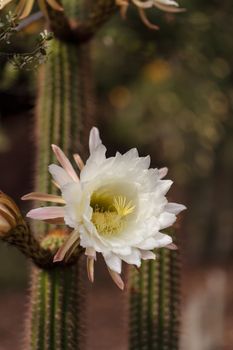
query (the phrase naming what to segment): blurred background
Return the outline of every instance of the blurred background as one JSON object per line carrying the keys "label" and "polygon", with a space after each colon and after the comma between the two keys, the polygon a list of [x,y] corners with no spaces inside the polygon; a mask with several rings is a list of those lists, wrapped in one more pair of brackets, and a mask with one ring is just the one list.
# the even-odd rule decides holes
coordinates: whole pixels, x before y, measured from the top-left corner
{"label": "blurred background", "polygon": [[[169,167],[168,177],[175,181],[169,196],[171,200],[185,204],[189,209],[182,214],[177,231],[179,238],[183,264],[182,275],[182,327],[181,348],[192,350],[230,350],[233,343],[232,282],[233,222],[233,49],[232,41],[233,25],[232,15],[233,5],[232,0],[214,0],[210,1],[192,0],[179,0],[181,6],[187,8],[187,12],[175,16],[154,10],[148,11],[149,19],[160,26],[160,31],[151,31],[140,22],[137,12],[130,8],[126,22],[118,14],[104,26],[93,43],[93,65],[96,85],[98,125],[110,155],[118,150],[123,152],[132,147],[137,147],[141,155],[151,154],[153,167]],[[37,89],[36,78],[37,72],[16,71],[4,55],[0,56],[0,189],[13,197],[25,212],[26,210],[18,198],[32,189],[33,183],[34,145],[33,118]],[[0,311],[2,316],[0,320],[0,350],[18,350],[23,326],[22,322],[26,304],[27,277],[29,270],[24,258],[14,249],[0,243]],[[89,348],[93,350],[101,349],[126,350],[126,336],[121,336],[125,329],[123,296],[111,282],[105,269],[99,264],[95,286],[90,286],[89,316],[90,320]],[[10,50],[21,52],[30,49],[34,39],[34,32],[42,28],[36,23],[13,39],[9,48],[1,46],[1,51]]]}

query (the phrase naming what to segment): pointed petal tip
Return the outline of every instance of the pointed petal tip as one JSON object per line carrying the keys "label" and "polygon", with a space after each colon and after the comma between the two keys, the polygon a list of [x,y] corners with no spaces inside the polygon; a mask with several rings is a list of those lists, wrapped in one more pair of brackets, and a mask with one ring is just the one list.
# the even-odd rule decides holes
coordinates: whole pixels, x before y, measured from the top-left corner
{"label": "pointed petal tip", "polygon": [[53,259],[53,263],[60,262],[63,260],[59,257],[55,255]]}
{"label": "pointed petal tip", "polygon": [[[73,181],[78,182],[79,182],[79,179],[71,163],[61,148],[56,145],[52,144],[51,146],[54,153],[58,161],[67,174]],[[48,168],[51,169],[51,166]]]}
{"label": "pointed petal tip", "polygon": [[61,262],[64,258],[63,250],[61,248],[63,247],[60,247],[54,256],[53,261],[54,263],[59,262]]}
{"label": "pointed petal tip", "polygon": [[80,171],[85,167],[83,166],[85,166],[83,161],[80,155],[78,154],[73,154],[73,157]]}
{"label": "pointed petal tip", "polygon": [[32,199],[33,201],[32,195],[33,197],[34,192],[30,192],[32,193],[28,193],[22,196],[21,199],[22,200],[31,200]]}
{"label": "pointed petal tip", "polygon": [[94,276],[88,274],[88,278],[91,283],[94,283]]}
{"label": "pointed petal tip", "polygon": [[116,272],[108,268],[110,274],[113,280],[117,286],[117,287],[123,291],[124,289],[124,283],[120,275],[121,274],[119,274]]}
{"label": "pointed petal tip", "polygon": [[178,248],[176,244],[172,243],[171,243],[166,246],[164,247],[171,250],[178,250]]}
{"label": "pointed petal tip", "polygon": [[167,174],[168,172],[168,168],[166,167],[162,167],[164,168],[160,168],[159,171],[159,175],[160,179],[164,178]]}
{"label": "pointed petal tip", "polygon": [[31,218],[33,218],[33,209],[29,211],[26,215],[26,217]]}
{"label": "pointed petal tip", "polygon": [[91,131],[90,129],[89,140],[89,146],[90,154],[92,154],[98,146],[102,144],[102,142],[100,138],[100,136],[99,129],[96,127],[92,127]]}
{"label": "pointed petal tip", "polygon": [[124,282],[122,280],[122,284],[120,284],[118,285],[119,289],[121,289],[123,292],[125,285],[124,287]]}
{"label": "pointed petal tip", "polygon": [[95,126],[94,125],[91,129],[91,132],[98,132],[99,134],[99,129]]}
{"label": "pointed petal tip", "polygon": [[94,282],[94,258],[89,258],[88,256],[87,261],[87,273],[89,281],[92,283]]}

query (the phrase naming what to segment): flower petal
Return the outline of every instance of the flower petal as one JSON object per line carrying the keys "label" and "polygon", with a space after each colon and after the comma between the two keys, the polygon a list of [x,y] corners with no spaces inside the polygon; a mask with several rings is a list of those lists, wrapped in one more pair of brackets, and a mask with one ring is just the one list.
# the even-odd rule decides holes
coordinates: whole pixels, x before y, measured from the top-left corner
{"label": "flower petal", "polygon": [[17,15],[21,16],[20,17],[20,19],[22,19],[28,16],[33,8],[34,0],[30,0],[26,1],[24,0],[20,0],[18,4],[16,10]]}
{"label": "flower petal", "polygon": [[110,253],[103,253],[103,256],[108,267],[112,270],[120,274],[121,273],[122,261],[117,255]]}
{"label": "flower petal", "polygon": [[141,258],[144,260],[148,260],[152,259],[154,260],[156,259],[156,255],[151,251],[143,250],[139,251],[141,252]]}
{"label": "flower petal", "polygon": [[41,220],[46,220],[59,218],[63,218],[64,216],[64,207],[55,207],[49,206],[51,207],[45,207],[34,209],[28,212],[26,216],[32,219]]}
{"label": "flower petal", "polygon": [[62,187],[67,184],[73,182],[73,180],[62,167],[59,166],[54,164],[52,164],[48,166],[49,170],[49,171],[53,177],[56,183],[58,183],[59,187]]}
{"label": "flower petal", "polygon": [[58,203],[65,204],[65,203],[64,199],[60,196],[53,195],[44,193],[34,192],[30,192],[32,193],[27,194],[20,198],[23,200],[35,200],[49,202],[53,202]]}
{"label": "flower petal", "polygon": [[89,281],[93,283],[94,281],[94,258],[91,258],[87,257],[87,269],[88,279],[91,280]]}
{"label": "flower petal", "polygon": [[172,239],[171,236],[170,236],[166,234],[161,233],[157,233],[155,237],[156,241],[156,243],[154,247],[155,248],[159,248],[166,247],[170,244],[172,243]]}
{"label": "flower petal", "polygon": [[179,6],[179,4],[174,0],[154,0],[154,3],[159,3],[163,5],[170,6],[180,7]]}
{"label": "flower petal", "polygon": [[79,203],[82,196],[81,188],[80,183],[73,182],[67,184],[62,187],[62,196],[67,203],[76,205]]}
{"label": "flower petal", "polygon": [[174,5],[176,4],[162,4],[162,1],[157,0],[156,2],[155,0],[154,6],[155,6],[159,9],[166,12],[174,13],[178,13],[186,11],[184,8],[180,8],[176,6],[180,6],[178,4]]}
{"label": "flower petal", "polygon": [[169,180],[160,180],[159,182],[158,191],[161,195],[165,196],[168,191],[173,183],[173,181]]}
{"label": "flower petal", "polygon": [[172,225],[173,225],[173,224],[176,220],[176,215],[171,213],[165,212],[164,212],[160,215],[159,220],[160,226],[160,230],[164,229]]}
{"label": "flower petal", "polygon": [[166,246],[164,247],[171,250],[178,250],[178,247],[173,243],[171,243]]}
{"label": "flower petal", "polygon": [[94,248],[92,248],[88,247],[87,249],[86,247],[85,254],[86,255],[91,258],[94,258],[96,261],[96,252]]}
{"label": "flower petal", "polygon": [[85,167],[83,166],[85,166],[83,161],[80,155],[78,154],[74,154],[73,156],[76,163],[80,171]]}
{"label": "flower petal", "polygon": [[136,246],[139,248],[143,250],[147,250],[154,249],[156,247],[157,243],[157,242],[155,238],[148,238],[146,239]]}
{"label": "flower petal", "polygon": [[1,1],[0,2],[0,10],[1,10],[9,3],[13,1],[11,0],[3,0]]}
{"label": "flower petal", "polygon": [[172,213],[176,215],[180,213],[182,211],[187,209],[186,206],[182,205],[183,204],[173,203],[169,203],[165,206],[164,210],[170,213]]}
{"label": "flower petal", "polygon": [[134,266],[140,267],[141,265],[141,255],[139,250],[137,249],[132,249],[132,251],[130,255],[123,256],[125,255],[120,256],[122,260],[129,264],[136,265]]}
{"label": "flower petal", "polygon": [[158,170],[159,174],[159,178],[161,179],[165,177],[166,176],[168,172],[168,168],[166,167],[162,167],[164,168],[161,168]]}
{"label": "flower petal", "polygon": [[153,5],[153,0],[142,1],[140,0],[132,0],[132,1],[137,7],[147,9],[152,7]]}
{"label": "flower petal", "polygon": [[58,11],[64,11],[63,7],[55,0],[47,0],[48,4],[54,9]]}
{"label": "flower petal", "polygon": [[89,146],[90,154],[91,154],[96,150],[98,146],[102,144],[102,142],[99,135],[99,132],[98,128],[94,127],[93,127],[90,132],[89,141]]}
{"label": "flower petal", "polygon": [[6,219],[2,214],[6,214],[3,212],[2,211],[0,208],[0,237],[1,235],[1,234],[9,231],[12,227]]}
{"label": "flower petal", "polygon": [[72,165],[69,160],[61,149],[57,146],[53,144],[52,143],[52,147],[53,151],[55,154],[59,163],[60,163],[63,168],[67,173],[75,182],[79,182],[79,179],[76,172],[75,171]]}
{"label": "flower petal", "polygon": [[74,230],[70,235],[64,244],[59,249],[55,255],[53,261],[56,262],[62,261],[65,257],[65,256],[70,249],[71,249],[74,244],[76,244],[79,239],[79,235],[78,231]]}
{"label": "flower petal", "polygon": [[110,268],[109,270],[108,268],[110,275],[117,286],[122,290],[124,289],[124,283],[120,275],[114,271],[113,272]]}

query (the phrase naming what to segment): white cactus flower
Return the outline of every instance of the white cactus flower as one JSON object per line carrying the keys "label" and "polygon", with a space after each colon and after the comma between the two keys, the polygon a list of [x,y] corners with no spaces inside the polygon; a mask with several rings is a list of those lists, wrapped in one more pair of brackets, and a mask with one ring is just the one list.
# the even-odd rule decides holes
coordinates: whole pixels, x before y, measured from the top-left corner
{"label": "white cactus flower", "polygon": [[137,8],[142,21],[145,25],[151,29],[159,29],[159,27],[149,21],[146,15],[145,10],[155,7],[163,11],[172,13],[176,13],[185,11],[185,9],[179,7],[179,5],[176,1],[172,0],[144,0],[146,1],[138,0],[116,0],[116,5],[120,6],[122,17],[125,17],[129,6],[131,4],[135,5]]}
{"label": "white cactus flower", "polygon": [[139,157],[137,150],[133,149],[124,154],[117,153],[114,157],[106,158],[106,149],[99,136],[98,128],[93,128],[90,133],[89,143],[90,155],[85,165],[77,154],[74,157],[80,169],[80,178],[76,173],[70,162],[59,147],[53,145],[53,150],[61,166],[53,164],[49,166],[49,170],[54,180],[58,185],[61,191],[61,197],[45,194],[33,193],[26,195],[22,199],[35,199],[60,203],[64,206],[45,207],[32,210],[26,215],[30,218],[54,222],[64,220],[65,224],[73,230],[68,240],[55,256],[55,261],[62,261],[78,240],[84,249],[88,259],[88,274],[90,279],[94,280],[94,261],[98,252],[102,254],[112,277],[119,287],[123,289],[124,285],[120,277],[122,269],[122,261],[140,267],[142,259],[156,259],[153,249],[163,247],[174,248],[171,237],[161,231],[171,226],[176,220],[176,215],[186,208],[182,204],[168,203],[166,194],[172,184],[172,180],[162,180],[167,172],[167,168],[159,169],[150,169],[150,157]]}
{"label": "white cactus flower", "polygon": [[157,7],[165,11],[169,11],[180,6],[179,5],[176,1],[170,0],[149,0],[145,1],[137,0],[131,0],[132,3],[138,7],[144,8],[145,9],[153,7]]}

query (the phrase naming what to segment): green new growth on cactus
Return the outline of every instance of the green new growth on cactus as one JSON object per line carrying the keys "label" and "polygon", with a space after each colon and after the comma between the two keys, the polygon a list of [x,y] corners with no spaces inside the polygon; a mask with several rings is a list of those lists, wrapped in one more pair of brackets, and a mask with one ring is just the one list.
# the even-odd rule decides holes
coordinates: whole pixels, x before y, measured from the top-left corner
{"label": "green new growth on cactus", "polygon": [[[112,278],[120,288],[124,289],[124,283],[120,277],[122,261],[139,268],[130,267],[128,284],[129,320],[129,350],[178,350],[179,336],[179,259],[170,234],[165,234],[158,231],[173,225],[176,219],[176,215],[186,207],[167,202],[165,195],[171,185],[170,180],[163,180],[167,169],[149,169],[149,157],[140,157],[134,149],[123,155],[118,154],[110,159],[105,157],[105,150],[96,127],[91,129],[89,141],[90,156],[86,164],[89,131],[96,122],[94,87],[90,52],[91,40],[97,31],[106,20],[119,9],[124,16],[129,5],[136,6],[143,21],[149,28],[156,27],[147,20],[144,6],[147,2],[104,0],[86,1],[68,0],[60,1],[38,1],[54,38],[51,42],[48,57],[38,72],[38,94],[34,132],[36,145],[35,192],[22,198],[55,203],[59,205],[30,210],[28,217],[44,221],[35,223],[29,228],[13,201],[2,193],[0,200],[0,231],[2,240],[17,247],[31,260],[31,280],[30,303],[28,312],[24,350],[64,350],[85,349],[86,335],[86,284],[84,274],[86,269],[85,254],[87,258],[87,267],[89,279],[93,282],[96,253],[102,254]],[[20,0],[15,15],[23,17],[28,16],[35,1]],[[164,11],[178,12],[178,4],[174,2],[153,1],[149,7],[158,6]],[[73,165],[69,160],[77,150],[80,154],[74,154]],[[79,169],[79,173],[72,167],[75,163]],[[54,165],[58,159],[61,167]],[[154,248],[158,259],[154,260]],[[3,1],[4,6],[12,1]],[[51,224],[56,224],[55,228],[51,229]]]}

